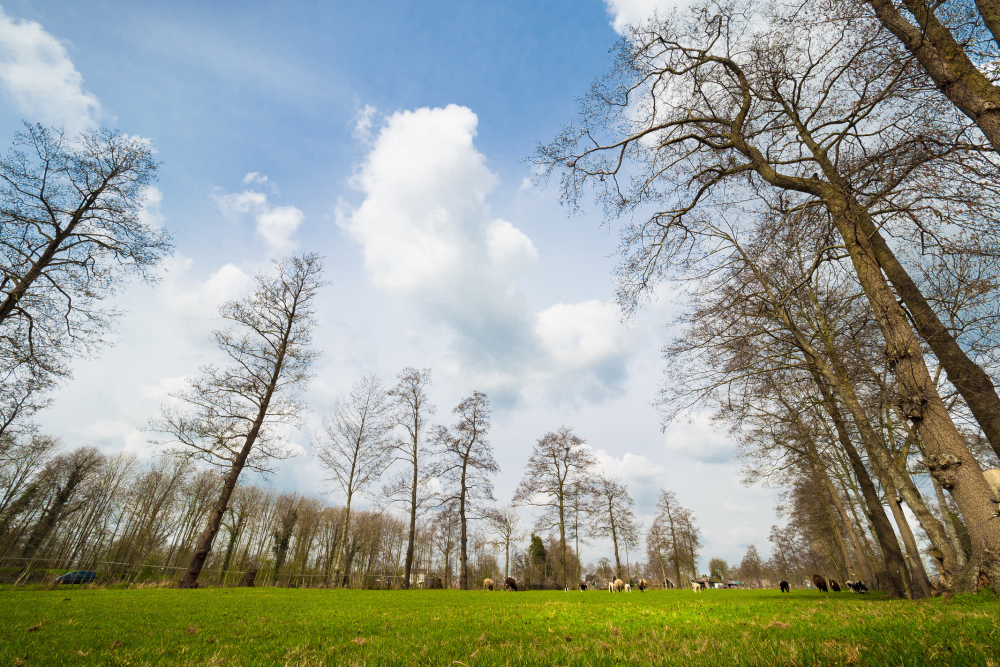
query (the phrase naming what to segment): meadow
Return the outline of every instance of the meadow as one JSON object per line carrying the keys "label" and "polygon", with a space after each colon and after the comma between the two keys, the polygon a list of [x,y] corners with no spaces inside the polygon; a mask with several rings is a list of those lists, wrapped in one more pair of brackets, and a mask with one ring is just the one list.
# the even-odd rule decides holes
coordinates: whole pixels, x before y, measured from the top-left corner
{"label": "meadow", "polygon": [[825,594],[803,590],[784,595],[774,591],[654,591],[613,594],[602,591],[579,592],[377,591],[253,588],[165,589],[118,590],[63,587],[53,590],[0,589],[0,665],[278,665],[299,666],[324,665],[672,665],[971,665],[1000,666],[1000,602],[991,594],[922,601],[887,600],[877,595]]}

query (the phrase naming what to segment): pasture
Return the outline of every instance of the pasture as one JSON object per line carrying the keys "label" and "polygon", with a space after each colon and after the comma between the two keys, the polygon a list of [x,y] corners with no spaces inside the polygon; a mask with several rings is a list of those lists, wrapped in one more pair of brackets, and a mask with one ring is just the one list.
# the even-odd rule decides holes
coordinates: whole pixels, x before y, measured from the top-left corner
{"label": "pasture", "polygon": [[626,594],[595,592],[369,591],[260,588],[112,590],[63,587],[53,590],[0,589],[0,665],[290,665],[588,665],[645,664],[656,665],[969,665],[1000,666],[1000,602],[991,594],[914,602],[884,599],[877,595],[828,594],[799,590],[783,595],[776,591],[655,591]]}

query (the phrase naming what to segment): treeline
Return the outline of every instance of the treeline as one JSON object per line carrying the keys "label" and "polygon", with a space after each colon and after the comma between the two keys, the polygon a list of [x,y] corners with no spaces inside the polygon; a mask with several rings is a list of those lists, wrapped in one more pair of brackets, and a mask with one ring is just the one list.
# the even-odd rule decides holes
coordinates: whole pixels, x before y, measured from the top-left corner
{"label": "treeline", "polygon": [[[61,453],[52,438],[36,437],[25,442],[0,446],[0,577],[9,583],[51,580],[54,572],[76,569],[99,572],[100,582],[175,582],[185,570],[225,478],[219,472],[176,457],[163,457],[144,463],[128,452],[109,456],[89,447]],[[355,509],[348,525],[346,507],[331,505],[317,498],[251,485],[237,485],[223,519],[219,539],[204,568],[203,583],[217,585],[340,586],[362,588],[403,587],[409,523],[392,512]],[[477,587],[483,579],[512,576],[529,588],[563,587],[562,573],[585,579],[644,576],[652,580],[666,573],[676,582],[673,544],[668,538],[658,544],[660,558],[654,570],[635,559],[624,567],[607,559],[583,566],[573,545],[567,545],[565,561],[555,533],[545,540],[533,533],[527,542],[517,514],[511,506],[487,509],[468,535],[467,572]],[[461,523],[454,506],[446,505],[419,515],[415,533],[412,584],[424,587],[459,587]],[[677,561],[692,574],[699,541],[688,512],[679,508],[676,529],[684,535]],[[574,540],[604,533],[594,529],[594,515],[587,513],[582,531],[576,519],[568,534]],[[624,550],[638,546],[636,534],[617,535]],[[622,530],[636,530],[623,515]]]}
{"label": "treeline", "polygon": [[681,333],[666,349],[667,380],[659,398],[667,418],[706,405],[738,441],[748,483],[766,482],[786,489],[779,508],[789,526],[773,532],[770,570],[782,579],[801,579],[808,570],[874,583],[893,595],[916,597],[984,586],[1000,592],[1000,525],[995,470],[1000,464],[1000,399],[995,386],[1000,316],[1000,260],[995,242],[1000,229],[995,102],[1000,89],[978,63],[991,63],[1000,55],[995,13],[976,3],[781,1],[707,2],[633,26],[623,38],[611,71],[591,88],[577,120],[535,156],[539,167],[561,175],[564,195],[576,204],[593,185],[612,217],[627,216],[619,272],[619,301],[632,311],[665,279],[686,282],[689,300],[679,322]]}

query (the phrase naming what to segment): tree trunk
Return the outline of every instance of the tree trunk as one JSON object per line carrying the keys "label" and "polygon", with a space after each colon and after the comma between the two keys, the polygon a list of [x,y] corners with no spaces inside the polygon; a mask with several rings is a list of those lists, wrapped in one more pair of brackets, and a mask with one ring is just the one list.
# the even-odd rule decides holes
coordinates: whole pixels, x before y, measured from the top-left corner
{"label": "tree trunk", "polygon": [[[851,440],[842,416],[830,389],[817,370],[811,366],[810,370],[821,393],[824,405],[833,422],[840,441],[848,457],[856,480],[864,498],[868,517],[871,522],[882,552],[887,581],[890,585],[889,594],[895,596],[903,595],[907,587],[904,582],[906,564],[894,532],[878,496],[876,489],[858,452]],[[855,423],[861,431],[861,425],[856,414]]]}
{"label": "tree trunk", "polygon": [[926,598],[931,596],[931,589],[915,538],[901,506],[901,498],[899,498],[893,485],[887,479],[885,489],[890,508],[906,549],[912,575],[911,583],[914,587],[914,597]]}
{"label": "tree trunk", "polygon": [[930,472],[956,499],[967,525],[978,527],[970,532],[974,557],[978,565],[988,576],[995,590],[1000,591],[1000,558],[995,550],[1000,544],[1000,522],[991,522],[994,509],[989,502],[991,492],[978,462],[969,450],[951,419],[926,366],[919,342],[905,314],[888,285],[875,258],[869,238],[857,221],[865,219],[867,225],[872,225],[869,214],[855,202],[830,198],[827,204],[853,262],[858,280],[866,294],[882,333],[890,366],[898,383],[901,412],[915,424],[928,452],[926,463]]}
{"label": "tree trunk", "polygon": [[410,588],[410,584],[415,545],[415,534],[417,507],[417,499],[418,471],[416,443],[414,443],[413,477],[412,482],[409,534],[404,573],[404,588],[408,590]]}
{"label": "tree trunk", "polygon": [[344,582],[340,574],[341,570],[342,554],[346,548],[349,531],[349,525],[353,492],[348,492],[346,500],[345,512],[343,524],[336,551],[334,566],[334,578],[336,587],[342,587]]}
{"label": "tree trunk", "polygon": [[566,577],[566,547],[564,502],[565,498],[564,494],[560,491],[559,500],[559,515],[560,543],[562,560],[561,567],[561,572],[564,586],[568,585]]}
{"label": "tree trunk", "polygon": [[861,227],[863,232],[869,236],[876,259],[909,311],[919,335],[929,346],[943,368],[948,378],[963,398],[996,453],[1000,457],[1000,399],[990,378],[984,370],[969,357],[938,317],[906,270],[898,260],[884,239],[868,218],[864,216]]}
{"label": "tree trunk", "polygon": [[942,488],[936,477],[931,476],[932,483],[934,487],[939,507],[947,534],[954,551],[957,564],[957,568],[945,572],[946,576],[952,574],[965,568],[967,564],[967,555],[959,537],[957,529],[950,511],[948,507],[947,500]]}
{"label": "tree trunk", "polygon": [[461,481],[461,485],[459,509],[460,517],[460,574],[459,578],[460,590],[468,590],[468,568],[467,539],[467,528],[466,511],[465,507],[467,490],[466,485],[466,472],[463,466]]}

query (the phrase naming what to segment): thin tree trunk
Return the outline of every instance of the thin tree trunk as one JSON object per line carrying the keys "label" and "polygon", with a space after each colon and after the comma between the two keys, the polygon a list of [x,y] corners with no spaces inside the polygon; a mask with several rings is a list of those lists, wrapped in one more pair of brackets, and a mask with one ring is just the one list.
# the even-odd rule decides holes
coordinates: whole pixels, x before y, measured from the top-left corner
{"label": "thin tree trunk", "polygon": [[344,583],[340,574],[340,570],[342,554],[346,548],[349,529],[349,525],[353,492],[349,492],[347,496],[343,524],[340,533],[340,537],[335,548],[334,575],[336,587],[342,587]]}
{"label": "thin tree trunk", "polygon": [[914,592],[916,597],[931,597],[931,588],[925,569],[923,565],[915,538],[901,506],[900,500],[891,482],[887,481],[885,489],[890,508],[906,549],[912,575],[912,582],[919,591],[920,595],[916,595],[917,591]]}
{"label": "thin tree trunk", "polygon": [[[871,522],[882,552],[886,577],[886,581],[890,584],[890,595],[902,595],[907,587],[904,581],[906,569],[906,564],[894,532],[878,496],[877,492],[860,456],[851,440],[842,416],[830,389],[817,370],[811,366],[810,370],[821,393],[824,405],[833,422],[840,441],[848,457],[857,482],[864,498],[868,517]],[[862,423],[855,414],[855,424],[861,432]],[[849,403],[849,407],[857,407]]]}
{"label": "thin tree trunk", "polygon": [[404,579],[404,588],[408,590],[410,587],[410,583],[415,546],[416,519],[417,509],[417,499],[418,471],[416,443],[414,443],[413,475],[411,493],[410,522],[408,543],[406,555]]}

